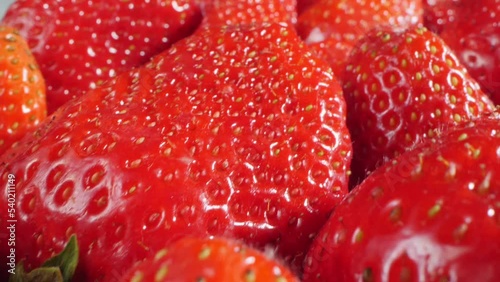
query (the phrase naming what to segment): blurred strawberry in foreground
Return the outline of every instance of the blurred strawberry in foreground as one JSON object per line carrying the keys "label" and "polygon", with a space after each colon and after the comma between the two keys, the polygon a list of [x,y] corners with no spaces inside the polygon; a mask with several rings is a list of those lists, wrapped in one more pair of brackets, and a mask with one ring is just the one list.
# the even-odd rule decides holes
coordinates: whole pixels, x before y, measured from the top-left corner
{"label": "blurred strawberry in foreground", "polygon": [[295,24],[297,20],[296,4],[296,0],[268,0],[264,1],[260,0],[204,0],[206,1],[198,0],[203,2],[204,23],[214,25],[229,25],[252,24],[265,22],[286,23]]}
{"label": "blurred strawberry in foreground", "polygon": [[44,79],[38,67],[36,60],[32,55],[26,42],[19,34],[17,30],[4,26],[0,26],[0,155],[29,131],[35,128],[46,118],[47,112],[46,108],[45,85]]}
{"label": "blurred strawberry in foreground", "polygon": [[120,281],[129,282],[153,281],[158,282],[190,282],[194,281],[213,282],[247,282],[251,281],[268,282],[295,282],[299,281],[290,271],[271,258],[238,242],[220,238],[212,239],[183,238],[164,249],[159,250],[155,255],[132,267]]}
{"label": "blurred strawberry in foreground", "polygon": [[[351,144],[345,121],[345,106],[340,85],[335,79],[329,66],[309,52],[291,26],[268,23],[247,26],[203,27],[193,35],[179,42],[144,66],[130,71],[62,107],[35,133],[25,138],[18,147],[23,149],[7,152],[3,157],[11,160],[0,171],[2,178],[12,172],[16,177],[17,205],[17,240],[24,243],[15,250],[19,259],[25,258],[27,270],[36,266],[54,252],[60,250],[70,234],[75,233],[79,239],[81,253],[77,281],[101,281],[104,277],[129,268],[133,262],[143,259],[167,244],[184,236],[222,235],[242,239],[250,245],[260,247],[271,245],[276,248],[277,254],[292,263],[300,265],[314,235],[324,223],[338,202],[346,195],[351,152]],[[1,254],[7,254],[7,244],[0,242]],[[2,194],[1,203],[5,205],[6,195]],[[3,213],[0,224],[6,220]]]}
{"label": "blurred strawberry in foreground", "polygon": [[352,51],[344,78],[344,93],[348,107],[348,124],[353,138],[354,152],[352,169],[354,184],[379,165],[413,147],[427,137],[432,137],[435,129],[452,126],[494,110],[493,104],[481,90],[478,84],[468,73],[451,51],[439,37],[424,28],[418,28],[402,31],[374,30],[367,34]]}
{"label": "blurred strawberry in foreground", "polygon": [[495,104],[500,105],[500,0],[461,0],[458,6],[455,10],[455,20],[447,23],[443,25],[443,31],[439,34],[455,53],[461,62],[468,70],[472,77],[476,79],[480,84],[484,92],[489,95]]}
{"label": "blurred strawberry in foreground", "polygon": [[103,82],[129,69],[140,65],[148,61],[150,57],[166,49],[174,42],[192,33],[201,20],[201,13],[198,7],[193,4],[194,0],[157,0],[149,1],[143,0],[123,1],[51,0],[17,0],[8,10],[3,20],[4,24],[17,28],[22,36],[26,38],[46,80],[47,88],[48,111],[51,113],[60,106],[74,97],[82,95],[86,90],[95,88]]}
{"label": "blurred strawberry in foreground", "polygon": [[365,33],[374,28],[382,26],[401,27],[403,28],[415,25],[421,22],[423,12],[420,0],[387,1],[373,0],[355,0],[351,1],[339,0],[320,0],[315,3],[305,10],[299,17],[297,27],[298,33],[311,48],[321,57],[330,63],[336,75],[341,79],[345,66],[345,62],[349,52],[356,43]]}
{"label": "blurred strawberry in foreground", "polygon": [[320,281],[324,282],[361,281],[468,281],[495,282],[500,276],[500,147],[500,115],[495,115],[489,118],[477,120],[441,133],[438,137],[388,163],[374,172],[341,203],[316,238],[305,262],[304,282]]}

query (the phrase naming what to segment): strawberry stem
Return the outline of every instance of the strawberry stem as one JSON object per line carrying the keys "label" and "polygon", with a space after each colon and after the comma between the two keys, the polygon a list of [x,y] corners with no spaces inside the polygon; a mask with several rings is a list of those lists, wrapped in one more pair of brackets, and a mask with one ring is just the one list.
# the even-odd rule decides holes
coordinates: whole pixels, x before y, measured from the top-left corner
{"label": "strawberry stem", "polygon": [[71,281],[77,266],[78,262],[79,251],[76,236],[72,235],[64,249],[60,253],[46,261],[42,266],[27,273],[26,273],[22,260],[16,267],[15,274],[10,276],[9,281],[10,282],[67,282]]}

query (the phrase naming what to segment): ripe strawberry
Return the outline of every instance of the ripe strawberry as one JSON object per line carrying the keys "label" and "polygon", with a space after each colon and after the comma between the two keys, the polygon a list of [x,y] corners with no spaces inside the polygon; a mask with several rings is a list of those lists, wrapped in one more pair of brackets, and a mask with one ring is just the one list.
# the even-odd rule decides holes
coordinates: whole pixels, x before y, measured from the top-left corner
{"label": "ripe strawberry", "polygon": [[500,276],[500,156],[500,114],[492,117],[474,121],[442,133],[436,138],[376,170],[337,207],[328,222],[317,236],[305,261],[304,282],[319,281],[470,281],[497,281]]}
{"label": "ripe strawberry", "polygon": [[476,79],[480,84],[484,92],[489,94],[494,103],[500,105],[500,0],[462,0],[459,8],[456,12],[456,20],[445,24],[440,35],[455,53],[461,62],[468,70],[472,77]]}
{"label": "ripe strawberry", "polygon": [[253,249],[248,247],[241,243],[221,238],[210,239],[184,238],[160,250],[153,256],[134,266],[119,280],[125,282],[150,281],[160,282],[175,281],[179,282],[186,281],[223,282],[223,281],[240,282],[256,281],[263,282],[286,282],[300,281],[289,270],[276,261]]}
{"label": "ripe strawberry", "polygon": [[17,0],[8,10],[4,18],[3,23],[17,28],[27,40],[46,80],[47,88],[48,112],[52,112],[71,98],[82,95],[86,90],[95,88],[103,82],[120,73],[147,62],[151,56],[163,51],[176,41],[191,33],[201,20],[201,13],[198,7],[193,4],[194,0],[186,0],[148,1],[144,0],[124,1],[51,0]]}
{"label": "ripe strawberry", "polygon": [[[24,243],[16,249],[19,258],[25,258],[27,268],[33,267],[62,247],[69,234],[75,233],[80,241],[81,255],[77,278],[100,282],[105,274],[114,275],[169,243],[185,235],[220,235],[242,239],[253,246],[275,245],[277,253],[289,261],[301,262],[315,232],[323,225],[331,211],[347,192],[347,170],[350,164],[351,146],[345,120],[345,107],[341,90],[328,65],[311,54],[290,26],[270,23],[263,25],[216,27],[210,26],[202,27],[193,35],[179,42],[144,66],[130,71],[62,107],[34,134],[26,137],[14,155],[7,151],[8,164],[0,168],[0,176],[5,177],[9,173],[16,175],[18,240]],[[4,254],[7,245],[0,241],[0,253]],[[5,224],[6,214],[2,214],[0,225]],[[0,204],[6,204],[4,193]]]}
{"label": "ripe strawberry", "polygon": [[6,26],[0,26],[0,133],[0,154],[7,150],[10,146],[21,138],[27,132],[38,126],[40,122],[44,120],[46,116],[45,83],[36,61],[32,55],[26,42],[19,34],[17,30]]}
{"label": "ripe strawberry", "polygon": [[341,78],[345,65],[345,61],[351,49],[364,34],[375,27],[390,25],[390,26],[407,27],[420,23],[423,11],[420,0],[389,1],[371,0],[357,0],[353,1],[335,0],[320,0],[302,13],[299,17],[297,27],[298,33],[305,41],[309,45],[315,50],[320,50],[319,55],[328,62],[333,68],[336,74]]}
{"label": "ripe strawberry", "polygon": [[295,24],[297,20],[296,0],[268,0],[264,1],[258,0],[205,0],[204,7],[204,20],[205,24],[220,25],[252,24],[266,22],[278,22]]}
{"label": "ripe strawberry", "polygon": [[494,109],[493,104],[481,90],[478,84],[468,73],[451,51],[439,37],[424,28],[417,28],[403,31],[391,31],[375,30],[367,34],[353,50],[349,59],[344,79],[344,92],[348,109],[348,124],[351,131],[354,145],[353,168],[353,177],[362,179],[367,172],[373,170],[376,166],[413,147],[424,138],[432,136],[435,129],[450,124],[456,124],[479,116]]}

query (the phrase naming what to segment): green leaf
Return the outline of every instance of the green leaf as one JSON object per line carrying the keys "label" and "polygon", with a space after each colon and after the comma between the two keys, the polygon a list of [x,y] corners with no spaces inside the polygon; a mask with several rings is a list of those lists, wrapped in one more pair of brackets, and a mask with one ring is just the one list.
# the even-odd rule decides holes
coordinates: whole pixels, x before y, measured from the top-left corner
{"label": "green leaf", "polygon": [[15,274],[11,275],[8,282],[67,282],[71,281],[77,266],[78,262],[79,251],[76,236],[72,235],[63,251],[48,260],[39,268],[35,269],[28,273],[25,272],[22,260],[16,267]]}

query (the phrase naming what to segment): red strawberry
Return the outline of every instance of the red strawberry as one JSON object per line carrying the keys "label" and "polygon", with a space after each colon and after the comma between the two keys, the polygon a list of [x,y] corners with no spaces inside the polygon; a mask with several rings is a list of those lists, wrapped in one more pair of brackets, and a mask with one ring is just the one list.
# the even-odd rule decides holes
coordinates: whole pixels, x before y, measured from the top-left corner
{"label": "red strawberry", "polygon": [[149,281],[162,282],[196,281],[215,282],[227,281],[238,282],[258,281],[263,282],[289,282],[300,281],[291,272],[274,260],[255,250],[237,242],[220,238],[212,239],[184,238],[158,251],[155,255],[136,265],[128,271],[126,275],[119,280],[125,282]]}
{"label": "red strawberry", "polygon": [[30,51],[25,39],[20,36],[17,30],[4,26],[0,26],[0,133],[0,154],[7,150],[11,145],[22,137],[27,132],[38,126],[40,122],[44,120],[47,114],[46,110],[45,89],[45,82],[36,62]]}
{"label": "red strawberry", "polygon": [[344,92],[348,108],[348,124],[353,136],[354,151],[353,170],[355,177],[363,178],[365,173],[372,170],[378,165],[414,146],[424,138],[433,135],[433,130],[450,124],[456,124],[479,116],[494,109],[493,104],[481,90],[478,84],[467,72],[450,50],[439,37],[424,28],[417,28],[404,31],[372,31],[363,38],[352,52],[348,62],[344,79]]}
{"label": "red strawberry", "polygon": [[87,89],[96,87],[111,77],[148,61],[150,57],[166,49],[174,42],[191,33],[201,20],[201,14],[198,7],[193,4],[194,0],[164,0],[104,1],[70,0],[17,0],[6,13],[3,23],[17,28],[27,40],[47,81],[48,108],[49,114],[70,99],[83,94]]}
{"label": "red strawberry", "polygon": [[[315,232],[323,225],[332,209],[347,193],[347,171],[350,162],[351,146],[345,122],[345,107],[340,86],[327,65],[309,52],[289,25],[267,24],[262,26],[202,27],[192,36],[177,43],[146,66],[126,73],[61,108],[34,134],[25,138],[16,154],[6,153],[10,160],[0,171],[0,176],[5,177],[10,173],[16,175],[18,240],[24,243],[17,248],[18,259],[25,258],[27,268],[33,267],[62,247],[69,234],[75,233],[80,241],[81,257],[77,277],[91,281],[101,280],[105,274],[114,275],[169,243],[185,235],[221,235],[242,239],[253,246],[274,245],[278,253],[290,261],[301,262]],[[6,243],[0,242],[0,254],[5,254]],[[5,206],[6,197],[4,193],[0,203]],[[5,226],[4,213],[0,225]]]}
{"label": "red strawberry", "polygon": [[264,1],[258,0],[204,0],[207,2],[204,5],[205,24],[220,25],[228,25],[251,24],[266,22],[278,22],[295,24],[297,19],[296,4],[296,0],[268,0]]}
{"label": "red strawberry", "polygon": [[456,21],[443,25],[443,31],[439,34],[450,47],[475,79],[479,82],[482,87],[483,91],[489,94],[495,104],[500,105],[500,0],[463,0],[459,8],[456,12]]}
{"label": "red strawberry", "polygon": [[322,50],[319,54],[324,59],[328,61],[333,68],[335,72],[340,78],[345,67],[345,61],[351,49],[362,36],[370,30],[376,27],[389,25],[392,26],[406,27],[417,24],[421,21],[422,9],[420,0],[389,1],[371,0],[356,0],[352,1],[338,0],[320,0],[305,11],[299,17],[297,27],[300,36],[304,39],[307,44],[312,46],[316,50]]}
{"label": "red strawberry", "polygon": [[441,134],[437,138],[383,166],[371,175],[346,198],[335,210],[332,216],[316,238],[305,262],[304,282],[319,281],[325,282],[332,281],[467,281],[495,282],[500,276],[500,168],[500,114],[489,119],[479,120]]}

